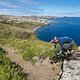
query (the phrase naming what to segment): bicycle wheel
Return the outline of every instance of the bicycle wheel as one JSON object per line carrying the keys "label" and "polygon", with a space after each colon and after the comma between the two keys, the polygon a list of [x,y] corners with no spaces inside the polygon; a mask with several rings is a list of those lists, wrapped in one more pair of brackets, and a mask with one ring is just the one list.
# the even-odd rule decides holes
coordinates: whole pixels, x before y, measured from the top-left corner
{"label": "bicycle wheel", "polygon": [[59,62],[58,61],[58,57],[57,56],[53,56],[51,62],[51,64]]}

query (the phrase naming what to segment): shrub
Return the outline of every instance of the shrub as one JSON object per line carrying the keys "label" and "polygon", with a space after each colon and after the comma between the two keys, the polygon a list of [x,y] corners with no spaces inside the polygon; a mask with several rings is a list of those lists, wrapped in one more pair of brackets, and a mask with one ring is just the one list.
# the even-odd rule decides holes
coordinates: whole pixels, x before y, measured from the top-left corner
{"label": "shrub", "polygon": [[16,38],[25,39],[29,38],[31,35],[31,33],[18,31],[18,32],[15,33],[15,36]]}
{"label": "shrub", "polygon": [[23,59],[28,60],[33,60],[31,59],[35,56],[34,53],[30,50],[23,52]]}

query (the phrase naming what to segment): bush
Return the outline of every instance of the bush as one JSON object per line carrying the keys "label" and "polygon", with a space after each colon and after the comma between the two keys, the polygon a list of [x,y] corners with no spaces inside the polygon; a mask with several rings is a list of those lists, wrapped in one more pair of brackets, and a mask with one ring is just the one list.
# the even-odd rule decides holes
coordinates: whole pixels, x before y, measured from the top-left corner
{"label": "bush", "polygon": [[77,44],[74,44],[72,47],[73,50],[77,50],[78,48]]}
{"label": "bush", "polygon": [[31,35],[31,33],[18,31],[18,32],[15,33],[15,36],[16,38],[25,39],[29,38]]}
{"label": "bush", "polygon": [[0,47],[0,52],[1,54],[5,54],[7,52],[5,51]]}
{"label": "bush", "polygon": [[34,56],[35,56],[34,53],[30,50],[23,52],[23,59],[28,60],[29,61],[30,59],[31,61]]}

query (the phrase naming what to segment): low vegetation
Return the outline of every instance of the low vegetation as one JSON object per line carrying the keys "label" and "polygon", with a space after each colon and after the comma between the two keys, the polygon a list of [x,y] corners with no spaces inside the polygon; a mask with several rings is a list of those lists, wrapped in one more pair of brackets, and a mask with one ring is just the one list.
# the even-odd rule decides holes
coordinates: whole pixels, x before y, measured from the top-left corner
{"label": "low vegetation", "polygon": [[12,24],[12,27],[10,23],[10,25],[8,24],[0,23],[0,44],[3,45],[9,45],[13,47],[18,50],[18,54],[19,52],[23,57],[25,60],[31,60],[33,56],[37,55],[41,55],[43,58],[47,58],[45,57],[50,56],[54,54],[53,47],[53,45],[49,44],[51,43],[41,41],[36,38],[33,34],[34,33],[30,32],[30,29],[26,29],[14,26]]}
{"label": "low vegetation", "polygon": [[13,21],[9,21],[8,23],[5,19],[4,21],[1,21],[0,23],[6,24],[7,26],[7,24],[11,26],[20,27],[18,28],[29,29],[27,30],[31,31],[35,28],[39,26],[42,26],[46,23],[34,22],[24,22],[16,23]]}
{"label": "low vegetation", "polygon": [[26,39],[30,37],[32,33],[32,32],[26,29],[21,28],[13,26],[11,26],[7,24],[0,23],[0,37],[3,38],[8,38],[6,37],[10,38],[14,37],[15,38]]}
{"label": "low vegetation", "polygon": [[3,45],[9,45],[15,48],[16,49],[18,49],[18,53],[20,53],[23,57],[25,60],[31,60],[33,56],[37,55],[41,55],[45,58],[48,56],[52,56],[50,55],[54,54],[53,49],[52,47],[54,46],[46,42],[45,43],[36,39],[35,36],[31,36],[31,37],[25,40],[12,38],[1,38],[0,40],[0,44]]}
{"label": "low vegetation", "polygon": [[28,74],[23,73],[22,69],[23,71],[23,69],[18,65],[13,62],[14,63],[11,62],[9,58],[6,57],[6,53],[0,46],[0,80],[27,80]]}

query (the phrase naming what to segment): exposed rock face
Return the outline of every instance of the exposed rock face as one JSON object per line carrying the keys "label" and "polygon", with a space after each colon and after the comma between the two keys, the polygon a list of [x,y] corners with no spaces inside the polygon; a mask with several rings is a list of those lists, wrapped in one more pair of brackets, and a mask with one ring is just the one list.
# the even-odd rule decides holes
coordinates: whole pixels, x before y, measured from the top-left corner
{"label": "exposed rock face", "polygon": [[34,56],[36,57],[33,57],[33,60],[37,61],[35,62],[35,66],[38,67],[44,66],[48,68],[52,68],[53,66],[54,65],[50,64],[50,60],[48,56],[45,60],[44,60],[38,56]]}
{"label": "exposed rock face", "polygon": [[62,77],[61,75],[59,80],[80,80],[80,61],[78,60],[74,60],[66,61],[66,59],[63,63],[63,64],[62,68],[63,66],[62,71]]}

